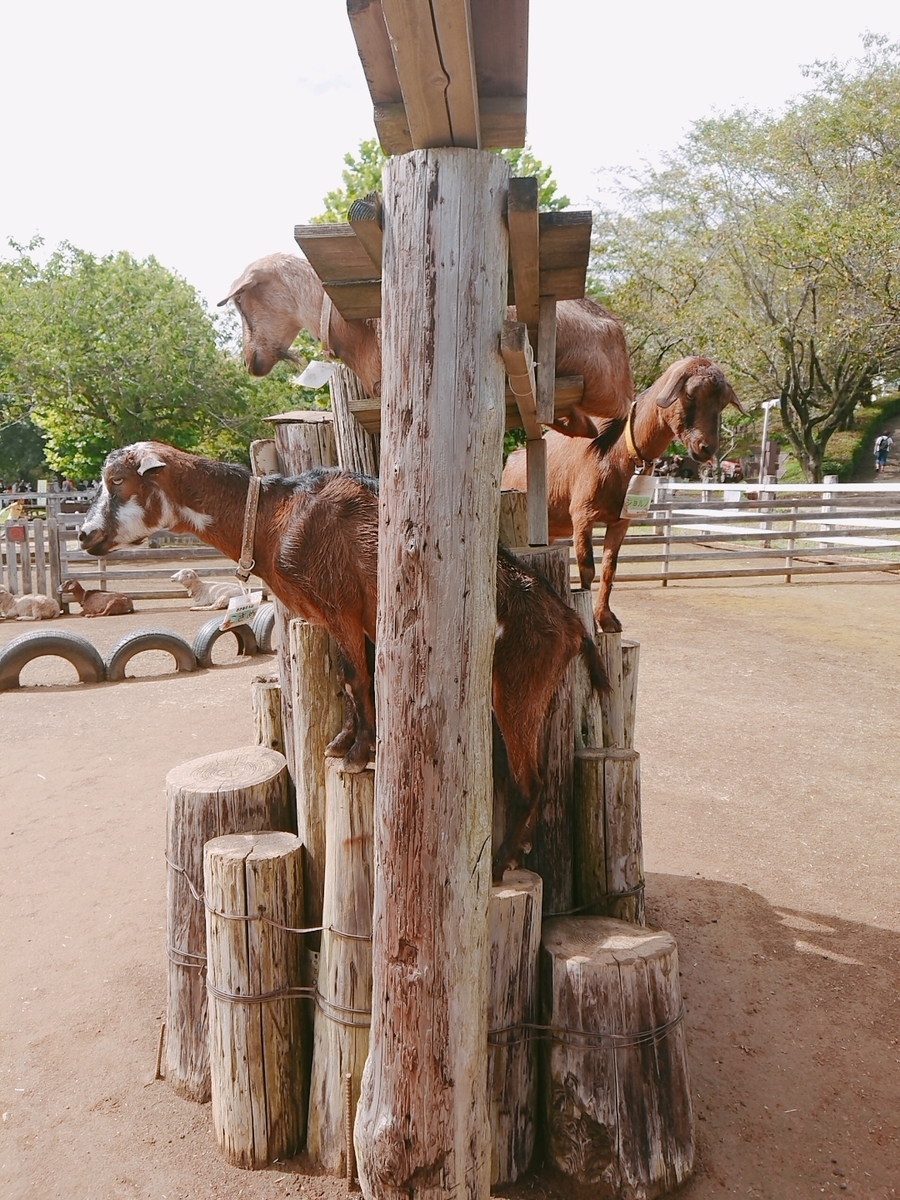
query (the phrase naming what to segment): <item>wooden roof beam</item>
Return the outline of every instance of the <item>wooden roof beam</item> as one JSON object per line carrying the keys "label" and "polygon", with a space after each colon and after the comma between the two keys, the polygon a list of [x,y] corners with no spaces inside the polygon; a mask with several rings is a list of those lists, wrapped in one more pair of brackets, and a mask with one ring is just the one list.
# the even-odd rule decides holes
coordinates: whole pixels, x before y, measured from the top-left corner
{"label": "wooden roof beam", "polygon": [[418,148],[453,145],[479,148],[481,144],[477,82],[469,0],[382,0],[382,8],[413,145]]}
{"label": "wooden roof beam", "polygon": [[523,322],[506,320],[504,324],[501,339],[501,352],[511,388],[516,400],[528,439],[541,438],[543,432],[537,416],[537,399],[533,353],[526,326]]}

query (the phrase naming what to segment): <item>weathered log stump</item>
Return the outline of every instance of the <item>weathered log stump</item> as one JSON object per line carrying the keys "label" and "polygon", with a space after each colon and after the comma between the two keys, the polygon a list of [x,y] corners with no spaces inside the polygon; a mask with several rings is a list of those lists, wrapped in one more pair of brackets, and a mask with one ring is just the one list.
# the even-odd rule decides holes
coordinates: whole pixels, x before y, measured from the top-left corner
{"label": "weathered log stump", "polygon": [[529,871],[508,871],[502,883],[493,885],[489,913],[490,953],[488,1093],[492,1138],[491,1185],[513,1182],[528,1169],[534,1151],[536,1119],[537,1057],[533,1026],[537,1020],[537,970],[541,932],[542,882],[539,876]]}
{"label": "weathered log stump", "polygon": [[[574,664],[574,715],[575,749],[603,746],[603,717],[599,695],[592,688],[587,667],[579,655]],[[589,637],[596,639],[597,632],[593,606],[593,595],[590,589],[573,589],[571,593],[573,605],[581,617]]]}
{"label": "weathered log stump", "polygon": [[207,840],[226,834],[259,830],[295,830],[294,811],[290,801],[285,757],[265,747],[251,746],[204,756],[172,769],[167,776],[167,947],[169,960],[166,1047],[166,1078],[180,1096],[202,1103],[210,1099],[206,969],[206,932],[203,899],[203,846]]}
{"label": "weathered log stump", "polygon": [[351,406],[353,402],[366,398],[367,393],[357,376],[346,366],[338,365],[329,382],[338,465],[377,478],[379,467],[379,436],[364,429],[353,413]]}
{"label": "weathered log stump", "polygon": [[346,1078],[350,1075],[350,1112],[355,1115],[363,1069],[368,1051],[372,986],[372,903],[374,887],[374,849],[373,845],[375,764],[360,773],[345,772],[337,760],[328,760],[326,772],[326,839],[325,890],[315,1016],[308,1146],[310,1156],[331,1174],[346,1176],[352,1149],[346,1141]]}
{"label": "weathered log stump", "polygon": [[635,751],[622,748],[586,748],[575,752],[575,896],[577,909],[644,924],[644,889],[640,797],[640,759]]}
{"label": "weathered log stump", "polygon": [[256,744],[284,753],[284,744],[282,718],[281,686],[277,675],[255,677],[251,684],[251,701],[254,730],[254,740]]}
{"label": "weathered log stump", "polygon": [[[343,718],[342,692],[338,675],[336,649],[326,630],[296,618],[290,621],[288,629],[289,659],[293,690],[291,709],[293,729],[294,773],[297,813],[297,830],[305,848],[305,866],[306,921],[309,926],[321,925],[325,873],[326,827],[325,748],[341,729]],[[309,945],[317,946],[318,938],[312,938]]]}
{"label": "weathered log stump", "polygon": [[631,639],[622,638],[621,643],[623,683],[623,699],[626,748],[634,748],[634,729],[636,717],[638,679],[640,652],[640,643]]}
{"label": "weathered log stump", "polygon": [[558,1170],[591,1187],[605,1200],[650,1200],[676,1189],[691,1173],[694,1152],[693,1123],[676,943],[670,934],[603,918],[571,917],[546,922],[543,935],[541,973],[545,1023],[550,1027],[544,1047],[545,1110],[549,1159]]}
{"label": "weathered log stump", "polygon": [[609,689],[599,698],[602,717],[602,742],[596,744],[608,747],[625,747],[625,701],[623,687],[623,670],[621,633],[598,632],[594,637],[609,681]]}
{"label": "weathered log stump", "polygon": [[204,855],[204,882],[208,955],[209,1031],[212,1114],[217,1139],[228,1161],[238,1167],[258,1168],[301,1151],[306,1127],[306,1092],[298,1083],[306,1077],[308,1052],[301,988],[303,897],[302,842],[289,833],[264,832],[217,837],[206,844]]}
{"label": "weathered log stump", "polygon": [[518,490],[502,490],[500,498],[500,511],[499,542],[506,547],[518,547],[528,545],[527,494]]}

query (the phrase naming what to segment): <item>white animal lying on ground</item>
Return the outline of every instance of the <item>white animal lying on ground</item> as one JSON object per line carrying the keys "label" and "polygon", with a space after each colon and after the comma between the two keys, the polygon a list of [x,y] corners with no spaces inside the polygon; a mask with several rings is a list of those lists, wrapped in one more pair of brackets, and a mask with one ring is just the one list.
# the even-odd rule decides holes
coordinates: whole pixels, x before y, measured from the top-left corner
{"label": "white animal lying on ground", "polygon": [[28,594],[18,597],[12,595],[7,588],[0,586],[0,613],[3,617],[29,621],[45,619],[52,619],[60,616],[61,610],[56,600],[43,594]]}
{"label": "white animal lying on ground", "polygon": [[172,581],[179,583],[187,590],[189,596],[194,602],[191,606],[191,610],[208,609],[226,609],[230,598],[240,594],[243,590],[239,582],[213,581],[208,582],[200,578],[194,569],[181,569],[171,576]]}

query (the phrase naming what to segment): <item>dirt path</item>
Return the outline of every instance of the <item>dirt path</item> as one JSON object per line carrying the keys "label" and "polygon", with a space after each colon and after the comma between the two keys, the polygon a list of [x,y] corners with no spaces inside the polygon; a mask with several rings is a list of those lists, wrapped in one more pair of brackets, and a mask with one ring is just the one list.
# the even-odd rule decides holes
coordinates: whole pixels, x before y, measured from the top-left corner
{"label": "dirt path", "polygon": [[[614,604],[642,648],[636,745],[641,752],[649,920],[674,932],[679,944],[698,1135],[698,1173],[681,1194],[691,1200],[731,1195],[779,1200],[837,1195],[879,1200],[900,1194],[898,962],[900,955],[898,731],[898,577],[782,584],[621,586]],[[165,998],[164,778],[169,768],[192,757],[250,741],[249,683],[272,660],[256,657],[197,673],[91,686],[64,684],[69,669],[49,659],[27,681],[47,684],[0,695],[2,730],[2,930],[5,963],[0,978],[0,1195],[6,1200],[226,1200],[294,1196],[332,1200],[347,1193],[342,1182],[311,1176],[303,1159],[255,1174],[224,1166],[211,1131],[209,1110],[180,1100],[152,1077]],[[105,621],[62,621],[106,650],[129,627],[164,624],[190,636],[209,614],[189,613],[180,602]],[[534,1176],[503,1192],[512,1200],[569,1198],[573,1190],[547,1176]],[[0,645],[31,627],[0,622]]]}

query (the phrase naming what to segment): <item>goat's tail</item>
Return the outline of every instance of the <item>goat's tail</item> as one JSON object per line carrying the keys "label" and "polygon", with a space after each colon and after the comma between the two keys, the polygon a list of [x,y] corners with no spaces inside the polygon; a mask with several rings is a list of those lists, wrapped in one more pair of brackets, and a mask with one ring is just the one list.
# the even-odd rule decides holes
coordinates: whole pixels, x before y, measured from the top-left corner
{"label": "goat's tail", "polygon": [[599,693],[604,693],[608,691],[610,686],[608,677],[601,657],[595,641],[586,633],[582,640],[581,652],[586,664],[593,689]]}

